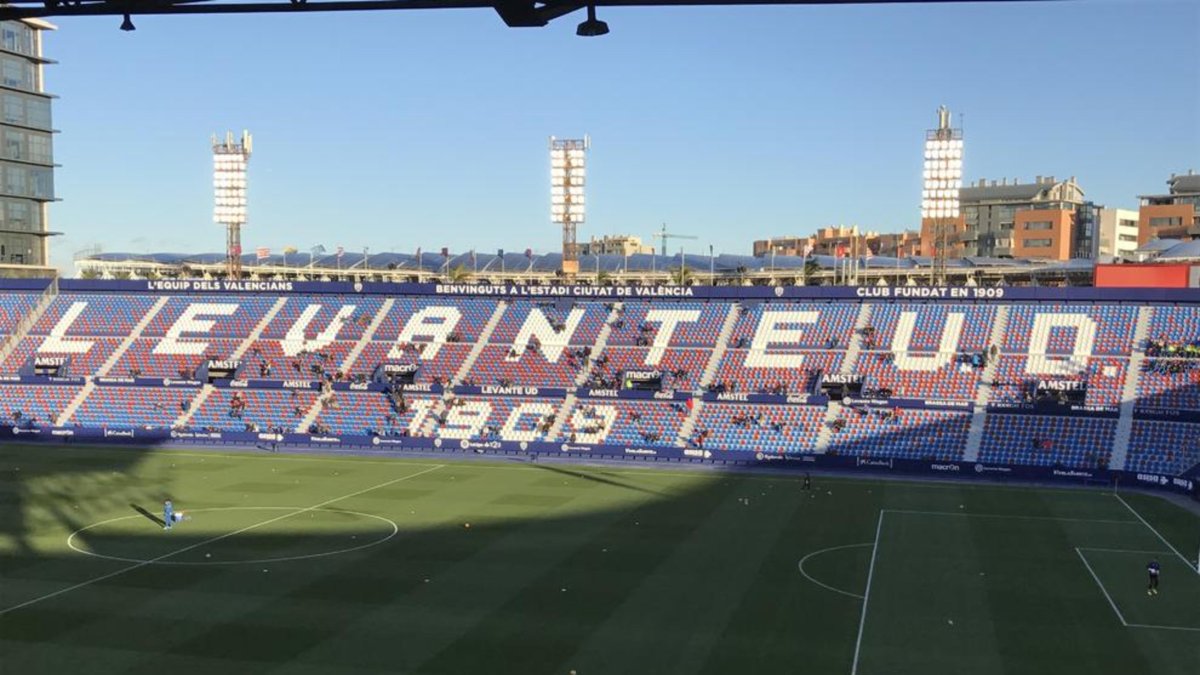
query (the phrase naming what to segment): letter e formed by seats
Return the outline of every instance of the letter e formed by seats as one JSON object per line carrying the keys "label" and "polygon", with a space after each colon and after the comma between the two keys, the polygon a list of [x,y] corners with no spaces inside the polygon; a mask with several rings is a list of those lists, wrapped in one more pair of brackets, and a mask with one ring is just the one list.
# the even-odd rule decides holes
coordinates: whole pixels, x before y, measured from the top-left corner
{"label": "letter e formed by seats", "polygon": [[936,371],[950,364],[957,350],[964,324],[965,314],[956,312],[947,314],[943,328],[937,354],[915,355],[908,352],[916,324],[917,312],[902,311],[898,320],[891,347],[895,356],[894,361],[896,368],[901,371],[918,372],[931,372]]}
{"label": "letter e formed by seats", "polygon": [[221,303],[195,303],[187,306],[165,335],[153,349],[152,354],[179,355],[203,355],[210,343],[199,341],[182,341],[181,337],[185,334],[208,333],[216,323],[212,320],[197,318],[201,316],[230,316],[237,312],[241,305]]}
{"label": "letter e formed by seats", "polygon": [[798,367],[804,362],[804,355],[799,353],[786,353],[768,354],[767,349],[772,344],[798,344],[805,333],[803,328],[783,328],[779,326],[798,324],[815,324],[819,321],[820,313],[816,311],[764,311],[752,339],[751,348],[746,358],[745,367],[754,368],[789,368]]}

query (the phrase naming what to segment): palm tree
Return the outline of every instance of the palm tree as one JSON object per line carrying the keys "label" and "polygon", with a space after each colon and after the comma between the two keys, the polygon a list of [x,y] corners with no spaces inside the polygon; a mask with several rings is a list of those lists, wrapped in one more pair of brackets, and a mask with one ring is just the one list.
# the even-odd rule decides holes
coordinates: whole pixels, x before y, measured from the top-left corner
{"label": "palm tree", "polygon": [[449,271],[449,280],[456,283],[464,281],[471,276],[470,272],[463,264],[457,265]]}
{"label": "palm tree", "polygon": [[120,280],[127,280],[131,278],[131,273],[128,271],[117,271],[112,274],[112,278]]}
{"label": "palm tree", "polygon": [[100,278],[103,274],[98,270],[93,268],[89,268],[81,271],[79,277],[82,279],[96,279]]}
{"label": "palm tree", "polygon": [[690,285],[693,276],[692,269],[682,265],[679,267],[670,269],[671,278],[673,283],[681,286],[686,285]]}

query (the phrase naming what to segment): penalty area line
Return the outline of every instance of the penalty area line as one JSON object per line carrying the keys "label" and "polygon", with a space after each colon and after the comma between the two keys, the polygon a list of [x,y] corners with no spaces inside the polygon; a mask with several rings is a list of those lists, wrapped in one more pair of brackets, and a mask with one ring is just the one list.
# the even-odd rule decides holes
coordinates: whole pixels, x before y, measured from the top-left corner
{"label": "penalty area line", "polygon": [[1100,579],[1093,569],[1083,553],[1079,547],[1075,547],[1075,551],[1100,589],[1123,626],[1127,627],[1130,625],[1126,620],[1113,599]]}
{"label": "penalty area line", "polygon": [[1130,505],[1117,493],[1116,498],[1146,527],[1176,555],[1182,560],[1188,569],[1200,574],[1200,562],[1194,569],[1191,562],[1183,555]]}
{"label": "penalty area line", "polygon": [[211,544],[266,525],[327,506],[334,503],[348,499],[438,470],[446,465],[436,465],[430,468],[334,498],[241,528],[237,530],[201,541],[147,560],[130,565],[114,571],[29,600],[0,610],[0,616],[8,613],[121,575],[203,546]]}

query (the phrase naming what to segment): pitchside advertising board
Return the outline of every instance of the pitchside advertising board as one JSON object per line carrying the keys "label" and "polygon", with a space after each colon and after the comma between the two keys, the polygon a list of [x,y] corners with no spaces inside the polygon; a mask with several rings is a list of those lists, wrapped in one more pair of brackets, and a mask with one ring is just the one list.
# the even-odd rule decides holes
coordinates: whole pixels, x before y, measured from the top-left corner
{"label": "pitchside advertising board", "polygon": [[0,441],[64,443],[103,443],[146,446],[252,447],[278,443],[287,447],[354,452],[388,453],[400,457],[405,452],[443,452],[523,456],[549,456],[572,459],[617,459],[769,467],[777,469],[855,471],[877,474],[932,475],[957,479],[1032,481],[1103,485],[1119,484],[1188,494],[1200,501],[1200,475],[1168,476],[1154,473],[1054,467],[1012,466],[973,462],[949,462],[828,455],[789,455],[692,447],[604,445],[526,441],[415,438],[394,436],[275,434],[270,433],[177,431],[162,429],[108,429],[0,426]]}

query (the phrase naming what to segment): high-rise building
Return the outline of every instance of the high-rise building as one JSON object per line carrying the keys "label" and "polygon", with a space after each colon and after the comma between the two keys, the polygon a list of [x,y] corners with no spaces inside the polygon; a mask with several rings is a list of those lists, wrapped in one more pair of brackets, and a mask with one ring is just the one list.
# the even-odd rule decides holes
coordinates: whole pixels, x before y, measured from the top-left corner
{"label": "high-rise building", "polygon": [[1139,196],[1139,244],[1144,244],[1154,239],[1191,239],[1200,237],[1200,176],[1190,171],[1185,175],[1173,175],[1167,182],[1170,191],[1164,195],[1147,195]]}
{"label": "high-rise building", "polygon": [[1095,229],[1095,206],[1084,199],[1084,193],[1073,177],[1061,182],[1052,177],[1038,176],[1033,183],[982,180],[961,190],[962,230],[957,237],[957,254],[969,257],[1006,257],[1062,260],[1093,257],[1094,253]]}
{"label": "high-rise building", "polygon": [[48,276],[56,273],[49,265],[48,239],[53,233],[49,231],[48,204],[55,199],[52,143],[51,96],[45,92],[43,70],[50,62],[42,56],[43,33],[56,27],[42,20],[0,21],[0,108],[3,112],[0,127],[3,142],[0,146],[0,276]]}
{"label": "high-rise building", "polygon": [[1139,245],[1139,215],[1137,211],[1115,208],[1097,208],[1097,219],[1096,258],[1120,258],[1132,255]]}

